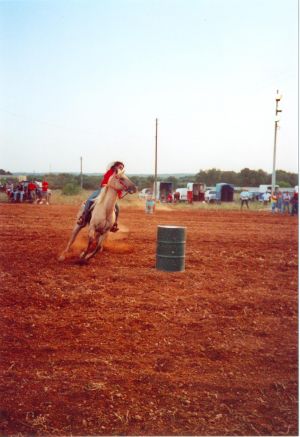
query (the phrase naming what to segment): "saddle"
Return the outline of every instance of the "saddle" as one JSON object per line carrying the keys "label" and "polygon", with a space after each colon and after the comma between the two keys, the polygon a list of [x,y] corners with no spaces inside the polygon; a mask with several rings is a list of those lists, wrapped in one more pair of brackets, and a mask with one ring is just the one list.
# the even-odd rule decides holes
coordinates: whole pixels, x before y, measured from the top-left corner
{"label": "saddle", "polygon": [[[84,227],[85,226],[90,223],[92,210],[93,203],[92,203],[87,212],[85,209],[79,218],[78,217],[77,224]],[[115,222],[110,230],[110,232],[116,233],[119,229],[117,223]]]}

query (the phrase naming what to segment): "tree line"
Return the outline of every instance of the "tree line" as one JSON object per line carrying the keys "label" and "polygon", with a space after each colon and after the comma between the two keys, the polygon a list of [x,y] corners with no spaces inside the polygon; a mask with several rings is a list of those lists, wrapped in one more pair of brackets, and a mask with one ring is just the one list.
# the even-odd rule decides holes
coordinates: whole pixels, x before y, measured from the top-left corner
{"label": "tree line", "polygon": [[[215,168],[205,170],[201,170],[196,174],[177,177],[170,175],[162,177],[157,176],[159,181],[168,181],[173,183],[174,189],[181,187],[186,187],[188,182],[198,182],[205,183],[206,186],[213,187],[218,183],[225,182],[240,187],[256,187],[262,184],[271,184],[272,175],[262,170],[252,170],[248,168],[244,168],[240,172],[230,171],[225,171]],[[64,173],[54,174],[56,173],[48,173],[39,175],[35,174],[27,175],[27,180],[34,179],[32,180],[41,179],[45,176],[49,183],[49,187],[53,189],[64,189],[66,186],[75,188],[80,189],[81,185],[81,176],[76,174]],[[287,172],[283,170],[276,170],[276,183],[283,188],[293,187],[298,185],[298,174]],[[154,180],[154,176],[150,175],[133,175],[129,177],[141,191],[142,188],[149,188],[153,187]],[[97,176],[84,174],[82,177],[82,184],[84,189],[91,190],[98,188],[102,175]],[[7,175],[7,179],[14,180],[14,175],[1,169],[0,174]]]}
{"label": "tree line", "polygon": [[[224,171],[214,168],[207,170],[201,170],[197,173],[195,178],[197,182],[204,182],[208,186],[213,186],[218,183],[225,182],[241,187],[256,187],[262,184],[271,184],[272,175],[262,170],[252,170],[248,168],[243,168],[240,172],[228,171]],[[298,174],[287,172],[283,170],[276,170],[276,184],[283,188],[293,187],[298,185]]]}
{"label": "tree line", "polygon": [[[262,184],[271,184],[272,175],[262,170],[252,170],[248,168],[244,168],[240,172],[228,171],[224,171],[213,168],[208,170],[200,170],[197,174],[177,177],[169,175],[162,178],[158,177],[158,181],[168,181],[173,183],[174,189],[181,187],[186,187],[188,182],[201,182],[206,184],[206,186],[214,186],[218,183],[225,182],[240,187],[257,187]],[[68,183],[81,186],[81,175],[74,175],[63,173],[58,175],[48,174],[46,176],[50,185],[54,189],[60,189]],[[298,186],[298,174],[287,172],[279,169],[276,173],[276,183],[283,188]],[[139,175],[130,175],[130,179],[135,183],[139,190],[153,187],[154,181],[154,176],[150,175],[145,176]],[[88,190],[98,188],[102,175],[96,176],[83,175],[83,188]]]}

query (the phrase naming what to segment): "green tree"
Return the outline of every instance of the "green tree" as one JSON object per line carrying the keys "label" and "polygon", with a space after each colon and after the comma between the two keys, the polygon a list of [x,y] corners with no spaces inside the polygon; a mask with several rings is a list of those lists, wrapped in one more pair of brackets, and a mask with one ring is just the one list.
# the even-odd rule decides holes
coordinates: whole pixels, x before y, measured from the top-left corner
{"label": "green tree", "polygon": [[245,168],[240,171],[240,179],[239,179],[241,187],[242,186],[252,186],[253,181],[253,177],[251,177],[252,173],[250,169],[249,168]]}
{"label": "green tree", "polygon": [[223,182],[222,178],[222,174],[221,170],[214,168],[213,168],[207,171],[207,185],[215,185],[218,183],[219,183]]}
{"label": "green tree", "polygon": [[[99,187],[101,179],[101,177],[92,175],[94,176],[83,175],[83,188],[89,190],[95,190]],[[80,175],[76,178],[78,185],[82,184],[81,183],[81,179]]]}
{"label": "green tree", "polygon": [[195,178],[196,182],[202,182],[209,186],[213,186],[217,183],[223,182],[222,179],[222,174],[221,170],[214,168],[205,171],[201,170],[196,174]]}
{"label": "green tree", "polygon": [[222,182],[224,182],[229,183],[234,185],[238,185],[239,177],[237,173],[233,171],[226,171],[222,172]]}
{"label": "green tree", "polygon": [[258,185],[266,184],[270,183],[270,175],[261,169],[260,169],[256,172],[256,176],[257,178],[255,186],[260,186]]}
{"label": "green tree", "polygon": [[178,186],[178,179],[176,177],[172,176],[162,179],[167,182],[171,182],[173,185],[173,190],[175,190]]}
{"label": "green tree", "polygon": [[[279,181],[287,183],[292,187],[298,185],[298,175],[294,173],[290,173],[283,170],[277,170],[276,173],[276,180]],[[278,185],[280,185],[279,182]]]}
{"label": "green tree", "polygon": [[208,176],[206,171],[202,170],[200,170],[195,176],[195,182],[200,182],[198,183],[202,182],[206,184],[207,184]]}

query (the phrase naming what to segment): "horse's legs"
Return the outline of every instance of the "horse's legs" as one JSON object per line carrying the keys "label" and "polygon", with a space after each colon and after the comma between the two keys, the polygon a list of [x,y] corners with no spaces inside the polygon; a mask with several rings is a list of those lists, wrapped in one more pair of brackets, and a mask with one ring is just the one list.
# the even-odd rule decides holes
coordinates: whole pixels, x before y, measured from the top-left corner
{"label": "horse's legs", "polygon": [[64,261],[67,253],[69,251],[77,236],[80,231],[84,226],[76,224],[73,229],[72,233],[65,250],[62,253],[59,258],[59,261]]}
{"label": "horse's legs", "polygon": [[[102,251],[103,249],[103,244],[108,235],[108,231],[107,230],[104,234],[96,233],[96,237],[89,237],[89,241],[87,249],[81,254],[81,258],[87,261],[95,255],[99,250]],[[90,252],[92,245],[96,245],[95,249]]]}
{"label": "horse's legs", "polygon": [[[88,242],[87,248],[81,253],[80,258],[86,260],[88,255],[91,253],[93,253],[97,248],[98,239],[99,239],[101,234],[95,231],[89,233]],[[94,250],[93,248],[94,246]]]}
{"label": "horse's legs", "polygon": [[80,216],[81,215],[85,205],[85,201],[81,206],[77,214],[76,221],[76,223],[72,231],[71,236],[69,240],[65,250],[62,253],[59,258],[59,261],[63,261],[65,260],[65,256],[70,249],[76,238],[81,229],[85,227],[85,224],[78,224],[77,221]]}

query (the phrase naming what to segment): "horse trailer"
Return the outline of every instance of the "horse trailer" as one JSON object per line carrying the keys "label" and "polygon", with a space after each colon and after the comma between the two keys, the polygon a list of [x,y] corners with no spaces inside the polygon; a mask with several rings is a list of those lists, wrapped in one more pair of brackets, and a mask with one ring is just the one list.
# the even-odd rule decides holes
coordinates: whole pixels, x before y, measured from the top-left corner
{"label": "horse trailer", "polygon": [[[167,202],[168,195],[173,193],[173,183],[171,182],[157,182],[156,191],[156,200],[158,200],[162,202]],[[153,193],[155,193],[155,182],[153,188]]]}
{"label": "horse trailer", "polygon": [[235,199],[233,199],[234,195],[234,186],[231,184],[223,183],[220,183],[216,184],[216,200],[218,203],[223,202],[231,202]]}
{"label": "horse trailer", "polygon": [[204,183],[188,183],[187,186],[187,190],[192,192],[192,201],[204,201],[206,186]]}

